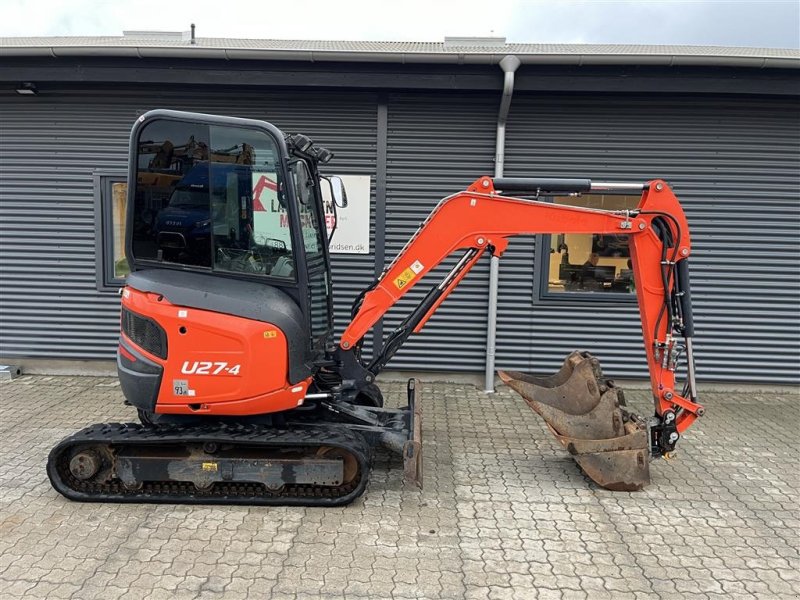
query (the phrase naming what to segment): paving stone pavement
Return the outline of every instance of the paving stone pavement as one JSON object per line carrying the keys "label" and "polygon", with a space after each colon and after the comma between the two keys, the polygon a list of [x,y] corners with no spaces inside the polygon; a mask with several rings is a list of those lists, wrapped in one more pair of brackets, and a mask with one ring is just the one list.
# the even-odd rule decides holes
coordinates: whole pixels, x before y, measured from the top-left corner
{"label": "paving stone pavement", "polygon": [[[623,493],[600,490],[585,478],[522,400],[505,387],[489,397],[467,384],[424,384],[425,490],[403,487],[397,463],[385,455],[379,459],[365,495],[348,507],[333,509],[90,504],[70,503],[51,488],[44,469],[48,450],[61,438],[92,422],[135,420],[133,409],[123,406],[117,382],[112,378],[24,377],[0,385],[0,597],[64,599],[365,598],[615,599],[662,598],[796,598],[800,593],[800,397],[796,394],[706,393],[703,398],[708,413],[683,438],[677,459],[652,464],[652,484],[643,492]],[[644,413],[650,412],[646,392],[628,393],[629,403]],[[384,386],[387,397],[399,403],[404,386],[395,382]]]}

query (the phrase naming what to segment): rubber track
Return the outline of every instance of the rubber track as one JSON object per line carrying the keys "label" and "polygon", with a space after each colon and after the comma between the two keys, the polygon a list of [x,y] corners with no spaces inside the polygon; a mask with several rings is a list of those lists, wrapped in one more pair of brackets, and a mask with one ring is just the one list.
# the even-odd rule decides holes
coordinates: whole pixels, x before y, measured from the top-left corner
{"label": "rubber track", "polygon": [[[146,426],[135,423],[109,423],[92,425],[64,439],[51,450],[47,465],[47,472],[53,487],[60,493],[71,500],[89,502],[170,503],[331,506],[348,504],[361,495],[366,487],[371,465],[370,448],[362,436],[343,428],[311,427],[282,430],[256,425],[232,425],[226,424],[185,427],[172,425]],[[147,482],[138,490],[126,489],[116,477],[107,482],[94,483],[79,480],[70,473],[69,464],[71,448],[97,446],[138,446],[174,444],[179,446],[205,443],[229,444],[288,449],[302,447],[315,449],[324,446],[332,446],[345,449],[356,457],[359,471],[353,480],[337,488],[307,484],[291,484],[273,493],[259,483],[241,482],[216,483],[209,490],[199,490],[190,482]]]}

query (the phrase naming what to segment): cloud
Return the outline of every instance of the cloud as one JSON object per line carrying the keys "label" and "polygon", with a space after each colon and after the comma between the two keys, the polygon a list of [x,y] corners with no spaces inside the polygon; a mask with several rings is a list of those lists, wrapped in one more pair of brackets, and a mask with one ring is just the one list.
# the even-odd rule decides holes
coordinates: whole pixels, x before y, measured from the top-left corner
{"label": "cloud", "polygon": [[192,22],[196,23],[198,37],[411,41],[441,41],[447,35],[476,36],[506,36],[510,42],[680,44],[761,46],[768,47],[800,47],[800,2],[794,0],[735,1],[731,0],[608,1],[568,0],[446,0],[406,0],[396,3],[359,0],[273,2],[262,0],[238,0],[234,3],[196,0],[190,4],[148,0],[132,2],[93,0],[1,0],[0,36],[121,35],[123,30],[158,30],[187,31]]}
{"label": "cloud", "polygon": [[333,3],[304,0],[282,3],[259,0],[241,0],[227,5],[217,2],[170,3],[150,0],[137,0],[135,11],[129,3],[92,0],[72,0],[68,3],[49,0],[28,1],[18,0],[0,0],[3,4],[4,18],[0,20],[0,36],[121,35],[123,30],[150,30],[187,31],[192,22],[196,23],[198,36],[214,37],[293,39],[389,40],[405,41],[422,40],[439,41],[447,34],[486,35],[494,28],[499,35],[510,26],[514,2],[499,0],[497,11],[487,15],[485,2],[474,0],[447,2],[408,0],[398,4],[358,0],[339,0]]}
{"label": "cloud", "polygon": [[715,45],[800,48],[800,4],[797,0],[755,1],[716,0],[696,1],[681,0],[663,1],[593,1],[563,0],[559,2],[529,2],[524,7],[525,14],[513,21],[514,25],[508,33],[510,39],[545,42]]}

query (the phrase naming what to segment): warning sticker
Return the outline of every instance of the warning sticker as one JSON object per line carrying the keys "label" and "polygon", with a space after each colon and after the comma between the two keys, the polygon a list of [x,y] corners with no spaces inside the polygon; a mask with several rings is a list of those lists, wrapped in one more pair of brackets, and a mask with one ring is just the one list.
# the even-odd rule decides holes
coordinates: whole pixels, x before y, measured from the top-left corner
{"label": "warning sticker", "polygon": [[419,274],[424,268],[423,264],[419,261],[417,260],[412,264],[410,268],[414,271],[415,274]]}
{"label": "warning sticker", "polygon": [[410,268],[409,268],[404,271],[394,280],[394,284],[398,289],[402,289],[416,277],[416,273]]}
{"label": "warning sticker", "polygon": [[215,472],[218,471],[218,464],[214,462],[203,462],[202,465],[202,470],[205,471]]}

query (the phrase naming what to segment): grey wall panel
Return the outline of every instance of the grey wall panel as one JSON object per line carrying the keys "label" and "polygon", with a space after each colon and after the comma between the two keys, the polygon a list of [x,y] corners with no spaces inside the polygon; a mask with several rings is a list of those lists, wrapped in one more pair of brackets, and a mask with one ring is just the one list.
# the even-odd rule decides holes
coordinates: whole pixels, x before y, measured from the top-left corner
{"label": "grey wall panel", "polygon": [[[506,175],[511,176],[580,176],[603,180],[645,180],[658,177],[669,180],[687,212],[693,241],[692,281],[696,320],[698,380],[740,381],[797,383],[800,379],[800,133],[800,106],[796,101],[743,98],[654,97],[640,98],[515,95],[508,125]],[[631,305],[570,304],[534,303],[533,263],[535,247],[532,239],[515,240],[501,262],[497,366],[545,372],[556,368],[566,352],[578,347],[596,352],[608,372],[617,377],[646,377],[637,306]]]}
{"label": "grey wall panel", "polygon": [[[0,353],[9,356],[72,358],[112,358],[115,352],[118,324],[118,296],[96,291],[92,173],[96,170],[126,172],[128,132],[137,115],[152,108],[170,108],[266,119],[289,132],[302,131],[337,154],[329,169],[331,173],[371,175],[374,181],[376,149],[376,96],[372,94],[312,94],[292,91],[261,93],[233,89],[226,91],[137,90],[120,92],[61,89],[52,89],[32,98],[0,94]],[[371,255],[334,255],[333,264],[337,332],[349,321],[349,306],[356,294],[372,280],[374,265]]]}
{"label": "grey wall panel", "polygon": [[[389,97],[388,128],[386,257],[388,265],[440,199],[463,189],[480,176],[493,173],[496,116],[499,99],[495,96],[459,94],[440,96],[404,94],[395,94]],[[486,337],[485,313],[488,290],[488,259],[482,259],[439,309],[420,334],[412,337],[389,365],[389,368],[411,368],[478,371],[483,368]],[[430,286],[438,282],[456,258],[450,258],[444,266],[427,275],[389,314],[383,332],[387,335],[421,298]]]}

